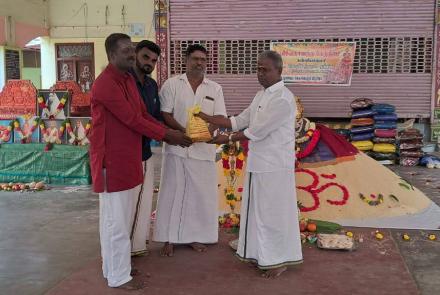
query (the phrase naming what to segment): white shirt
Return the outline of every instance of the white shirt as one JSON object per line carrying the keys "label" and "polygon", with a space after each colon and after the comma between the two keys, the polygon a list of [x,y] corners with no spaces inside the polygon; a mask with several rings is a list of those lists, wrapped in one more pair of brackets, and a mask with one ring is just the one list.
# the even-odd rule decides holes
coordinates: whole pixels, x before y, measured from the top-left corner
{"label": "white shirt", "polygon": [[284,86],[284,82],[281,81],[268,88],[258,92],[249,107],[237,116],[231,118],[231,122],[233,131],[244,130],[245,136],[250,139],[249,144],[249,150],[247,162],[247,172],[270,172],[284,170],[289,170],[293,171],[295,167],[295,127],[296,105],[294,96],[290,90]]}
{"label": "white shirt", "polygon": [[[186,73],[169,79],[163,85],[159,94],[161,106],[161,111],[173,114],[174,119],[181,125],[186,128],[188,113],[188,109],[200,103],[203,112],[209,115],[221,115],[226,116],[226,111],[222,89],[220,85],[206,78],[204,78],[202,83],[198,87],[195,94],[187,78]],[[164,153],[171,153],[181,157],[202,160],[215,161],[215,153],[216,148],[214,144],[196,143],[187,148],[169,145],[164,142]]]}

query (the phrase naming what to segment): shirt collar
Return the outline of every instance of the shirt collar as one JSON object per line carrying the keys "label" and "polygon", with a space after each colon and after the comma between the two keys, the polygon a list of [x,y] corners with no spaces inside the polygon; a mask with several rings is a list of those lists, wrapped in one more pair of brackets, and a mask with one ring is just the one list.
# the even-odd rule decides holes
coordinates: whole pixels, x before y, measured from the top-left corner
{"label": "shirt collar", "polygon": [[119,70],[113,65],[110,62],[106,68],[106,69],[113,77],[120,81],[124,81],[128,78],[130,74],[127,72],[124,73]]}
{"label": "shirt collar", "polygon": [[274,84],[266,89],[264,90],[272,93],[282,88],[283,86],[284,88],[284,83],[282,80]]}
{"label": "shirt collar", "polygon": [[150,81],[150,77],[148,75],[144,74],[144,78],[143,81],[139,81],[138,77],[134,69],[135,68],[131,68],[129,71],[129,72],[133,77],[137,83],[141,84],[143,87],[143,85],[148,83]]}
{"label": "shirt collar", "polygon": [[[189,83],[186,73],[185,73],[181,75],[180,74],[179,79],[180,79],[185,81]],[[208,84],[208,80],[204,74],[204,77],[202,83],[204,84]]]}

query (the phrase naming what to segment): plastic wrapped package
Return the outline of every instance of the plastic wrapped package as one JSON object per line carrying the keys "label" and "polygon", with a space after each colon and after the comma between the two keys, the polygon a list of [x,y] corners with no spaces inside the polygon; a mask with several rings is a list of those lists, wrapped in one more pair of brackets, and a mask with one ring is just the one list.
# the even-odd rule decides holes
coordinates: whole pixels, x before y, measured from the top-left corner
{"label": "plastic wrapped package", "polygon": [[381,121],[389,121],[396,122],[397,120],[398,119],[396,114],[392,113],[390,114],[378,114],[374,116],[374,120]]}
{"label": "plastic wrapped package", "polygon": [[375,137],[372,139],[374,143],[385,143],[394,144],[396,143],[396,139],[391,137],[389,138]]}
{"label": "plastic wrapped package", "polygon": [[373,149],[373,144],[372,142],[368,140],[363,140],[365,141],[353,141],[352,144],[354,146],[359,150],[362,151],[368,151]]}
{"label": "plastic wrapped package", "polygon": [[353,111],[352,116],[353,119],[360,118],[373,117],[376,113],[376,112],[369,109],[364,109],[366,110],[361,110]]}
{"label": "plastic wrapped package", "polygon": [[369,152],[369,154],[368,155],[373,158],[380,161],[385,160],[396,160],[397,157],[395,153],[384,153],[376,152],[372,151],[374,152]]}
{"label": "plastic wrapped package", "polygon": [[374,132],[374,133],[376,137],[387,138],[395,138],[397,134],[397,130],[395,129],[376,129]]}
{"label": "plastic wrapped package", "polygon": [[374,144],[373,149],[374,152],[383,153],[395,153],[396,151],[396,146],[392,144],[382,143],[376,143],[378,144]]}
{"label": "plastic wrapped package", "polygon": [[387,104],[374,104],[371,109],[377,113],[378,114],[391,114],[395,112],[395,108],[393,105]]}
{"label": "plastic wrapped package", "polygon": [[351,140],[354,141],[360,141],[369,140],[373,138],[374,137],[374,133],[372,132],[368,133],[352,134],[351,136]]}
{"label": "plastic wrapped package", "polygon": [[417,166],[419,163],[419,158],[405,157],[400,157],[400,161],[399,162],[401,166]]}
{"label": "plastic wrapped package", "polygon": [[350,123],[351,123],[352,126],[369,126],[374,125],[374,121],[375,122],[372,118],[359,118],[355,119],[352,119]]}
{"label": "plastic wrapped package", "polygon": [[405,142],[401,142],[399,145],[399,149],[402,150],[410,150],[421,149],[423,147],[423,143]]}
{"label": "plastic wrapped package", "polygon": [[404,150],[400,152],[400,156],[402,157],[406,157],[419,158],[423,156],[425,154],[422,151],[418,150]]}
{"label": "plastic wrapped package", "polygon": [[374,127],[372,126],[360,126],[358,127],[354,127],[350,129],[351,134],[355,134],[368,133],[372,133],[374,131]]}
{"label": "plastic wrapped package", "polygon": [[374,104],[372,100],[367,98],[357,98],[350,103],[350,107],[354,110],[364,109],[369,108]]}

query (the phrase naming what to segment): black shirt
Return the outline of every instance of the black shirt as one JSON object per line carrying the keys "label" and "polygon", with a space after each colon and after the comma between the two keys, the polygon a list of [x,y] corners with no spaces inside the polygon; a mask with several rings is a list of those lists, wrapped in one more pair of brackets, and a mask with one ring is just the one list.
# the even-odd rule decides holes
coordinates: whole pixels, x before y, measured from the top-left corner
{"label": "black shirt", "polygon": [[[160,109],[160,102],[158,92],[158,86],[155,80],[150,77],[146,74],[143,82],[140,82],[134,70],[131,68],[130,72],[135,79],[139,93],[146,107],[149,114],[159,121],[163,121]],[[143,136],[142,139],[142,161],[148,160],[152,155],[150,144],[151,140],[150,138]]]}

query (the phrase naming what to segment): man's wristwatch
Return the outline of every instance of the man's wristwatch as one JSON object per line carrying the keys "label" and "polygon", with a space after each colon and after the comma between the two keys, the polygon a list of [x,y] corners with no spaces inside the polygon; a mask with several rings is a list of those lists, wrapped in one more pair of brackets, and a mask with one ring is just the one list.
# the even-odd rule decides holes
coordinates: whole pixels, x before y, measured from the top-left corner
{"label": "man's wristwatch", "polygon": [[232,139],[233,133],[230,133],[228,137],[229,143],[229,145],[232,145],[233,143]]}

